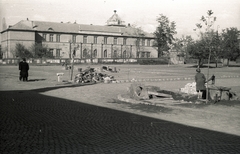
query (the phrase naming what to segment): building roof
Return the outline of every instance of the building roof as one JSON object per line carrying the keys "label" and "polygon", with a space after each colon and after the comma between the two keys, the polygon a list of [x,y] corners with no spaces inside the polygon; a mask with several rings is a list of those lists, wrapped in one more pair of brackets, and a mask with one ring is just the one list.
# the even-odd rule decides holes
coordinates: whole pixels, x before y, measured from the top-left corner
{"label": "building roof", "polygon": [[[137,29],[129,26],[123,26],[125,27],[119,26],[109,26],[91,25],[72,23],[59,23],[55,22],[37,21],[23,20],[1,32],[2,34],[4,31],[13,30],[22,30],[29,31],[48,32],[64,33],[79,34],[86,34],[105,35],[113,35],[120,36],[137,37]],[[144,36],[147,37],[154,38],[153,34],[144,32]]]}

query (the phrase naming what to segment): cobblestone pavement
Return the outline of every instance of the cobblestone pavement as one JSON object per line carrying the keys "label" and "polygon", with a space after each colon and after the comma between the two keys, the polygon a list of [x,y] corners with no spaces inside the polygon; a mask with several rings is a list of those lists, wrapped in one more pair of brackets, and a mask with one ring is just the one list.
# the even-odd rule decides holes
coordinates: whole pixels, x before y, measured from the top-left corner
{"label": "cobblestone pavement", "polygon": [[117,153],[240,153],[240,137],[232,135],[187,126],[170,122],[137,115],[82,103],[43,95],[36,91],[0,91],[0,116],[1,120],[0,131],[0,153],[54,153],[58,154],[63,153],[108,153],[112,154]]}

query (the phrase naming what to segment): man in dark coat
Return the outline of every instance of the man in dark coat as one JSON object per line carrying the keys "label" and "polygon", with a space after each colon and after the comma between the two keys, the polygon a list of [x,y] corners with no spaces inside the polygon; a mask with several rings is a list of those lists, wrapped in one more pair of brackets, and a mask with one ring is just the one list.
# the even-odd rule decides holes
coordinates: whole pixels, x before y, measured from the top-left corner
{"label": "man in dark coat", "polygon": [[19,64],[20,75],[19,80],[21,81],[23,78],[23,81],[28,81],[28,76],[29,64],[27,63],[25,58],[23,58],[23,59]]}
{"label": "man in dark coat", "polygon": [[202,73],[201,72],[200,68],[197,68],[196,71],[197,72],[195,76],[196,87],[196,91],[199,93],[200,92],[202,92],[202,99],[206,99],[206,85],[205,87],[206,80],[205,75]]}

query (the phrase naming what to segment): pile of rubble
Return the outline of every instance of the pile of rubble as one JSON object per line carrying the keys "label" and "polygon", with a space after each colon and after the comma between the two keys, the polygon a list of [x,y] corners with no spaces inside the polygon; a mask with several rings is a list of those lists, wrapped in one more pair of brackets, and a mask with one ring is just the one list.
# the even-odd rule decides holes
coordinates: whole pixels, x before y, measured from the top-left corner
{"label": "pile of rubble", "polygon": [[78,74],[75,75],[74,82],[77,83],[87,83],[92,82],[96,83],[100,82],[109,83],[113,81],[117,81],[114,78],[114,76],[101,73],[101,69],[97,69],[89,67],[82,71],[81,69],[80,69]]}
{"label": "pile of rubble", "polygon": [[[116,68],[116,67],[111,68],[110,66],[102,66],[101,70],[105,72],[109,72],[116,73],[118,72]],[[120,69],[119,68],[119,70],[120,70]]]}
{"label": "pile of rubble", "polygon": [[193,83],[187,83],[184,88],[180,88],[180,92],[189,94],[193,94],[196,95],[197,94],[196,87],[196,82],[191,82]]}
{"label": "pile of rubble", "polygon": [[135,84],[131,84],[131,85],[128,90],[128,91],[130,98],[134,99],[135,100],[146,100],[153,99],[158,100],[156,99],[163,100],[179,100],[189,102],[193,102],[197,100],[197,96],[196,95],[192,95],[181,93],[165,90],[161,90],[160,87],[152,86],[145,86],[144,84],[138,83],[133,83]]}

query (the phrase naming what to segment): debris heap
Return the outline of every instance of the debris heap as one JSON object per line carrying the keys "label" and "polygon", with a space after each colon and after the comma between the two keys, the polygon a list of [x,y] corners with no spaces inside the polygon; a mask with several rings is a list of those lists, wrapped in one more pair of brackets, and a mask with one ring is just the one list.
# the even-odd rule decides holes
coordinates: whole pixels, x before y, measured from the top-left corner
{"label": "debris heap", "polygon": [[116,68],[116,67],[111,68],[110,66],[102,66],[102,70],[105,72],[109,72],[116,73],[118,72]]}
{"label": "debris heap", "polygon": [[128,90],[130,97],[131,98],[137,100],[145,100],[154,99],[165,100],[170,99],[177,100],[181,100],[189,102],[191,101],[192,102],[197,100],[197,96],[195,95],[191,95],[182,93],[178,93],[166,90],[161,90],[160,87],[150,86],[146,86],[143,84],[138,83],[134,83],[133,85],[132,83]]}
{"label": "debris heap", "polygon": [[138,83],[134,84],[131,84],[131,85],[128,90],[129,90],[130,98],[132,98],[136,100],[146,100],[150,99],[147,88],[146,88],[144,84],[139,84],[141,83],[137,84]]}
{"label": "debris heap", "polygon": [[195,94],[193,95],[197,94],[196,87],[196,82],[191,82],[193,83],[187,83],[184,88],[180,88],[180,92],[190,94]]}
{"label": "debris heap", "polygon": [[99,69],[92,68],[88,67],[88,68],[84,70],[79,72],[79,73],[75,75],[74,82],[77,83],[86,83],[93,82],[95,83],[100,82],[109,83],[113,81],[115,81],[114,76],[101,73],[100,71],[99,73]]}

